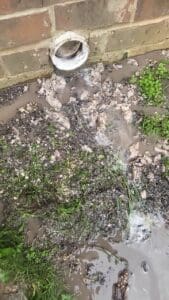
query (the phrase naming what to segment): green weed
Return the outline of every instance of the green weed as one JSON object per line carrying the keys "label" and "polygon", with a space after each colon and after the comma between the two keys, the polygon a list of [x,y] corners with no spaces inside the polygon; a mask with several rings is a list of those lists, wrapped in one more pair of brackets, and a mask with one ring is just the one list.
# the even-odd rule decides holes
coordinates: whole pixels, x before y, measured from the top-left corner
{"label": "green weed", "polygon": [[[45,161],[41,158],[46,155],[43,149],[33,144],[30,149],[26,149],[26,155],[23,151],[22,147],[17,146],[15,153],[16,159],[22,167],[19,167],[17,172],[14,171],[13,166],[6,165],[0,164],[1,174],[3,175],[3,179],[0,183],[0,189],[4,190],[7,197],[11,197],[16,200],[20,200],[21,202],[27,206],[37,207],[55,200],[56,196],[56,185],[53,184],[54,178],[54,171],[50,165],[45,164]],[[9,149],[9,153],[5,153],[4,157],[11,154]],[[23,162],[23,154],[25,160]]]}
{"label": "green weed", "polygon": [[163,80],[165,79],[169,79],[169,71],[166,65],[166,63],[162,62],[157,65],[153,67],[146,67],[143,71],[139,77],[133,76],[130,83],[137,84],[140,90],[140,91],[146,102],[146,103],[154,105],[159,105],[164,102],[165,97],[164,96],[164,91]]}
{"label": "green weed", "polygon": [[[123,177],[122,180],[122,185],[124,190],[126,190],[126,193],[128,197],[127,206],[127,211],[128,215],[130,215],[134,208],[137,202],[138,204],[140,197],[140,196],[138,191],[134,185],[133,184],[129,184],[129,183],[125,177]],[[119,207],[119,202],[118,205]]]}
{"label": "green weed", "polygon": [[82,199],[78,198],[74,198],[74,199],[71,200],[71,198],[68,202],[62,203],[58,205],[58,210],[57,208],[58,215],[65,217],[68,217],[69,215],[77,213],[80,209],[82,205]]}
{"label": "green weed", "polygon": [[169,176],[169,158],[167,157],[163,159],[163,161],[165,168],[165,174],[168,178]]}
{"label": "green weed", "polygon": [[[1,228],[0,233],[0,281],[3,283],[14,282],[12,283],[18,284],[25,289],[26,286],[26,294],[29,300],[53,300],[66,299],[66,293],[63,292],[63,288],[61,284],[59,279],[56,277],[56,273],[49,261],[49,252],[47,251],[37,249],[30,247],[26,247],[24,244],[22,234],[17,230],[5,228]],[[69,295],[67,299],[72,299]]]}
{"label": "green weed", "polygon": [[152,135],[163,138],[169,139],[169,116],[162,116],[157,115],[153,116],[144,116],[142,121],[141,124],[141,128],[144,134],[148,135]]}

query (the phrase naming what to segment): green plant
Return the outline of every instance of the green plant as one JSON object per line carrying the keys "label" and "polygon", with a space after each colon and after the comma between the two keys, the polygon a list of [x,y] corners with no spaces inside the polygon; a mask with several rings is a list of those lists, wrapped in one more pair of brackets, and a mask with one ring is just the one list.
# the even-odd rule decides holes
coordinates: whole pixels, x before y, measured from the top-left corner
{"label": "green plant", "polygon": [[65,299],[66,295],[70,297],[66,299],[73,299],[68,294],[64,293],[60,280],[56,277],[56,273],[49,260],[49,252],[45,250],[41,250],[34,248],[25,246],[21,232],[16,229],[1,228],[0,233],[0,281],[3,283],[13,282],[20,285],[21,287],[26,288],[26,294],[29,300],[54,300]]}
{"label": "green plant", "polygon": [[58,215],[60,215],[64,217],[68,217],[69,215],[74,214],[80,210],[82,203],[82,199],[78,198],[72,198],[74,199],[70,199],[68,202],[62,203],[58,205],[58,210],[57,208]]}
{"label": "green plant", "polygon": [[163,80],[169,78],[169,71],[167,67],[166,68],[166,63],[162,62],[152,67],[146,67],[143,71],[140,76],[136,77],[137,76],[132,76],[130,83],[137,84],[141,92],[141,93],[145,100],[148,104],[159,105],[164,102],[164,93]]}
{"label": "green plant", "polygon": [[73,300],[72,296],[68,294],[64,294],[66,293],[62,294],[60,298],[62,298],[59,300]]}
{"label": "green plant", "polygon": [[162,83],[158,77],[156,77],[154,70],[150,68],[147,68],[141,75],[138,81],[138,84],[140,88],[142,94],[146,101],[149,103],[157,105],[162,103],[163,101],[163,92]]}
{"label": "green plant", "polygon": [[167,61],[165,62],[160,62],[159,64],[155,69],[155,76],[161,79],[168,79],[169,77],[169,71],[166,66],[167,65]]}
{"label": "green plant", "polygon": [[[12,196],[14,199],[23,201],[25,206],[29,206],[37,207],[41,205],[55,200],[56,198],[56,187],[53,183],[54,179],[54,171],[50,165],[46,165],[42,158],[43,155],[47,155],[44,153],[44,149],[33,144],[30,148],[25,150],[24,158],[25,160],[22,164],[22,168],[18,168],[17,172],[14,172],[12,167],[7,165],[4,166],[2,161],[1,173],[4,178],[0,183],[0,188],[3,189],[8,196]],[[18,157],[22,163],[23,157],[23,151],[22,147],[17,146],[14,155],[18,161]],[[4,158],[7,155],[11,155],[11,151],[9,148],[9,153],[5,153]]]}
{"label": "green plant", "polygon": [[166,156],[163,160],[163,163],[165,167],[165,174],[168,178],[169,174],[169,158],[167,157]]}
{"label": "green plant", "polygon": [[144,134],[148,135],[152,135],[160,137],[169,139],[169,116],[162,116],[156,115],[154,116],[144,116],[142,121],[141,124],[141,128],[144,133]]}
{"label": "green plant", "polygon": [[[127,207],[127,211],[128,215],[130,215],[134,208],[137,202],[138,204],[140,197],[140,196],[138,191],[134,185],[130,183],[129,185],[129,183],[125,177],[123,177],[122,180],[122,185],[127,194],[128,198]],[[118,205],[119,207],[119,203],[118,201]]]}

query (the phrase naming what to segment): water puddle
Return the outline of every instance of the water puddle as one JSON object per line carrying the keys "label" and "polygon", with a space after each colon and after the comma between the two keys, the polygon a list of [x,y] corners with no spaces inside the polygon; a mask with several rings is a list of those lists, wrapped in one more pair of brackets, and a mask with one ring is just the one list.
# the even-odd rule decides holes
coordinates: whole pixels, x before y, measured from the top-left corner
{"label": "water puddle", "polygon": [[144,242],[129,245],[121,244],[114,246],[118,251],[118,255],[124,255],[127,260],[128,260],[130,272],[132,273],[129,283],[128,299],[131,300],[169,300],[169,291],[168,287],[169,283],[169,231],[163,226],[160,228],[154,228],[150,238]]}
{"label": "water puddle", "polygon": [[[128,281],[127,261],[123,258],[118,256],[111,246],[104,240],[100,239],[96,245],[92,247],[86,247],[81,249],[77,255],[78,266],[75,273],[71,274],[69,278],[69,285],[74,288],[74,292],[77,300],[92,300],[113,299],[114,296],[117,300],[116,295],[121,295],[125,294],[125,290],[127,289]],[[119,287],[121,280],[121,290]],[[123,299],[122,296],[120,299]]]}
{"label": "water puddle", "polygon": [[169,231],[161,221],[152,220],[149,216],[145,218],[138,214],[134,220],[128,239],[123,242],[112,244],[100,237],[93,246],[83,248],[77,253],[76,260],[76,267],[74,272],[69,276],[69,285],[72,287],[75,294],[75,299],[82,300],[100,300],[104,299],[109,300],[169,300],[169,291],[168,287],[169,283]]}

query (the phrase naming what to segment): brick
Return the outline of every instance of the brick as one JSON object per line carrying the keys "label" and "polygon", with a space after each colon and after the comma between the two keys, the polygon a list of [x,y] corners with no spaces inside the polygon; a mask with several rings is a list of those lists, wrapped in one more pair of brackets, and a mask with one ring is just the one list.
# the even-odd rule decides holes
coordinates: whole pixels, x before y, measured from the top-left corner
{"label": "brick", "polygon": [[49,16],[47,12],[42,13],[30,15],[29,15],[21,17],[17,17],[9,19],[0,20],[0,50],[5,49],[12,48],[37,42],[47,38],[50,37],[50,32],[51,26]]}
{"label": "brick", "polygon": [[[71,0],[43,0],[43,6],[48,6],[60,3],[64,3],[67,2],[65,3],[71,2],[73,1]],[[73,2],[79,2],[79,0],[74,0]]]}
{"label": "brick", "polygon": [[42,0],[9,0],[0,0],[0,15],[9,14],[17,11],[29,9],[33,8],[37,8],[42,7],[43,2],[42,1]]}
{"label": "brick", "polygon": [[6,67],[11,75],[15,75],[23,73],[27,73],[31,71],[36,71],[42,69],[43,69],[49,66],[49,60],[48,49],[41,49],[39,50],[33,50],[21,52],[18,52],[13,54],[2,56],[2,59]]}
{"label": "brick", "polygon": [[[0,0],[0,15],[10,14],[18,11],[22,11],[28,9],[36,8],[40,8],[48,6],[59,3],[69,2],[73,0]],[[80,1],[78,0],[74,0],[74,2],[76,1]]]}
{"label": "brick", "polygon": [[169,39],[169,19],[155,23],[144,25],[135,25],[122,28],[112,29],[107,30],[95,31],[90,34],[89,47],[90,45],[91,55],[101,55],[101,53],[116,51],[123,51],[124,53],[129,49],[137,47],[142,47],[147,45],[160,43],[168,39]]}
{"label": "brick", "polygon": [[137,6],[137,8],[135,18],[136,21],[144,20],[149,19],[165,16],[165,15],[169,14],[169,0],[139,0]]}
{"label": "brick", "polygon": [[56,29],[60,30],[87,29],[100,28],[108,26],[119,23],[130,22],[133,17],[135,10],[136,0],[119,0],[121,1],[113,0],[80,0],[75,2],[67,3],[61,3],[56,5],[55,8],[56,25]]}

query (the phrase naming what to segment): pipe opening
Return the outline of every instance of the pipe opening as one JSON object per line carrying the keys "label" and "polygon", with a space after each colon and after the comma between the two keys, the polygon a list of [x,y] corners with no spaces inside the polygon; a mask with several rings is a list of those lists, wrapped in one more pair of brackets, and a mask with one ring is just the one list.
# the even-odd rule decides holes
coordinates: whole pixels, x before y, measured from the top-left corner
{"label": "pipe opening", "polygon": [[77,41],[67,41],[69,42],[65,42],[57,51],[55,55],[57,57],[69,59],[76,56],[78,53],[78,52],[82,51],[82,47],[83,47],[81,42]]}
{"label": "pipe opening", "polygon": [[65,33],[59,37],[54,39],[52,45],[51,44],[50,55],[51,59],[55,67],[61,70],[68,71],[70,71],[76,69],[82,65],[87,61],[89,53],[89,48],[87,43],[84,37],[80,36],[77,34],[73,32],[67,32]]}

